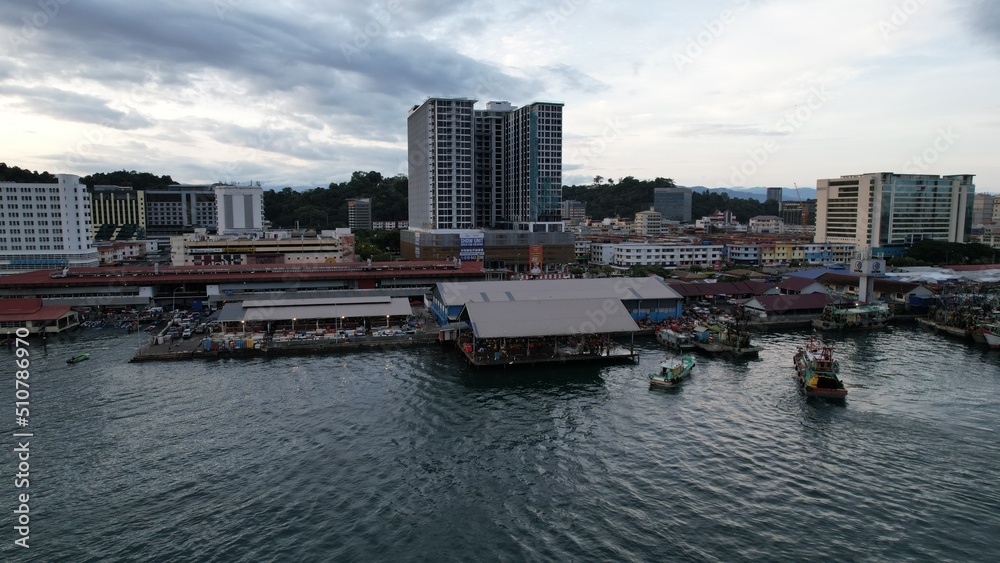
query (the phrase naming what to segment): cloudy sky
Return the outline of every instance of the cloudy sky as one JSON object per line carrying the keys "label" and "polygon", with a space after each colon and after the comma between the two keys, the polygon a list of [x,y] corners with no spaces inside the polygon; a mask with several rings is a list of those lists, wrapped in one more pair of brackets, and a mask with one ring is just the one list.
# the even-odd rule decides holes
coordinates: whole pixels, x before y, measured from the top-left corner
{"label": "cloudy sky", "polygon": [[410,107],[433,95],[526,103],[537,101],[564,102],[564,183],[587,183],[594,177],[671,177],[681,186],[815,186],[816,179],[874,171],[976,175],[977,192],[1000,191],[1000,5],[996,0],[723,0],[642,2],[629,0],[490,1],[402,0],[359,2],[312,0],[208,0],[147,3],[128,0],[6,0],[0,4],[0,161],[31,169],[80,174],[125,169],[167,174],[180,182],[259,181],[266,187],[313,187],[348,179],[354,170],[376,170],[388,176],[406,172],[406,116]]}

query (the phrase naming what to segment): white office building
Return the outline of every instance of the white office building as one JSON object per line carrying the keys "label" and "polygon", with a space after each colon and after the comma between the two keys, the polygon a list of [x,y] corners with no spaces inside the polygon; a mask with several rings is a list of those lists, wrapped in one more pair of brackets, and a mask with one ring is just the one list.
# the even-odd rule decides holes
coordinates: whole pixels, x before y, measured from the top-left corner
{"label": "white office building", "polygon": [[99,265],[99,254],[93,243],[91,224],[91,201],[85,185],[81,184],[79,175],[59,174],[56,183],[28,183],[0,182],[0,195],[2,202],[0,209],[0,274],[10,274],[42,269],[57,269],[65,267],[95,267]]}

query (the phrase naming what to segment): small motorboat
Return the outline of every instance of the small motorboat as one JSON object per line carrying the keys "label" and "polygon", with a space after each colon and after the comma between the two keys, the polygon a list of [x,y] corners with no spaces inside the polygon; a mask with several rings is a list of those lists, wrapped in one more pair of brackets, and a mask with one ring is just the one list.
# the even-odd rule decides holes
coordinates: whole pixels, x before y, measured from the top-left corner
{"label": "small motorboat", "polygon": [[83,353],[85,354],[79,354],[67,360],[67,364],[73,365],[78,363],[89,359],[89,354]]}

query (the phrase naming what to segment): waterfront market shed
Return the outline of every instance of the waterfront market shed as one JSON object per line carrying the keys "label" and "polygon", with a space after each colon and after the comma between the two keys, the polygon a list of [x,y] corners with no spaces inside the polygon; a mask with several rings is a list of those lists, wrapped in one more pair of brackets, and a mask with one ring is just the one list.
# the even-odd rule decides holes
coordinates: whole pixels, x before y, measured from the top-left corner
{"label": "waterfront market shed", "polygon": [[610,299],[620,301],[634,318],[650,318],[656,319],[679,316],[682,312],[680,295],[656,276],[639,278],[615,278],[460,282],[443,282],[436,285],[429,298],[428,305],[442,325],[457,320],[468,303],[512,303],[516,302],[579,299]]}
{"label": "waterfront market shed", "polygon": [[639,330],[638,325],[620,300],[605,298],[544,300],[509,302],[471,302],[464,307],[460,317],[472,328],[460,334],[458,344],[469,362],[477,366],[528,364],[575,361],[615,362],[635,359],[634,340],[626,347],[613,339],[614,334],[627,333],[631,338]]}
{"label": "waterfront market shed", "polygon": [[412,312],[408,299],[404,297],[392,297],[385,294],[361,297],[248,300],[238,303],[227,303],[220,313],[219,321],[225,323],[259,323],[286,322],[321,323],[325,322],[334,323],[338,320],[366,318],[377,318],[408,317]]}
{"label": "waterfront market shed", "polygon": [[590,298],[582,299],[542,300],[511,302],[469,302],[461,316],[471,327],[475,338],[520,338],[566,336],[585,334],[635,333],[640,329],[620,300]]}

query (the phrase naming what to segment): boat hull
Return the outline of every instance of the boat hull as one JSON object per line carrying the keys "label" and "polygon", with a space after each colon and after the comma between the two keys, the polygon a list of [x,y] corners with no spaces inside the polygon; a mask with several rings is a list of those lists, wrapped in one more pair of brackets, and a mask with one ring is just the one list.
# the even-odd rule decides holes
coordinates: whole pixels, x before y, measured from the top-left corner
{"label": "boat hull", "polygon": [[818,319],[812,320],[812,326],[819,330],[855,330],[859,331],[884,329],[887,325],[887,322],[875,321],[859,324],[852,324],[841,322]]}
{"label": "boat hull", "polygon": [[984,338],[986,344],[988,344],[991,348],[996,349],[1000,349],[1000,335],[989,331],[984,330],[981,334]]}
{"label": "boat hull", "polygon": [[844,399],[847,395],[847,389],[828,389],[804,386],[804,392],[807,397],[816,397],[830,399]]}

